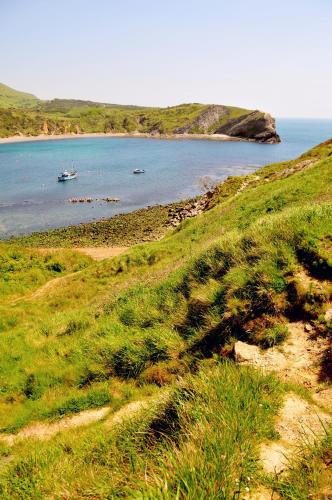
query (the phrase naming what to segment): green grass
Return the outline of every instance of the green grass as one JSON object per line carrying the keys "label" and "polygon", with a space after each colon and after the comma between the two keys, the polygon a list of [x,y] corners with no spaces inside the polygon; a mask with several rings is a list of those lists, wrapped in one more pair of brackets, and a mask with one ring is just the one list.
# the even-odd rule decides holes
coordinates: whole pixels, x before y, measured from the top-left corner
{"label": "green grass", "polygon": [[42,254],[32,249],[28,249],[21,246],[14,245],[10,247],[0,243],[0,272],[1,276],[0,287],[0,300],[16,298],[36,289],[49,280],[49,279],[65,275],[72,272],[76,272],[85,268],[93,261],[90,258],[69,250],[65,252],[47,252]]}
{"label": "green grass", "polygon": [[[212,498],[235,498],[248,487],[246,477],[258,478],[257,448],[260,441],[274,436],[272,421],[285,388],[272,378],[217,360],[231,351],[234,340],[240,339],[266,347],[282,342],[287,334],[286,321],[299,316],[315,323],[322,335],[327,335],[327,327],[322,318],[331,296],[331,245],[332,223],[331,185],[332,147],[331,141],[291,162],[266,167],[256,172],[259,177],[231,178],[218,188],[211,202],[211,209],[196,217],[185,221],[159,241],[135,246],[120,257],[95,263],[59,249],[49,260],[23,245],[62,241],[66,233],[45,233],[1,245],[2,267],[9,276],[8,284],[3,284],[7,299],[0,304],[1,331],[0,342],[0,426],[4,432],[13,432],[36,420],[51,420],[89,408],[109,404],[114,411],[125,402],[163,393],[163,386],[172,385],[172,397],[142,418],[134,419],[118,433],[106,433],[102,423],[48,443],[22,443],[13,449],[13,462],[2,469],[0,484],[4,498],[43,498],[53,492],[56,477],[56,494],[98,498],[134,497],[143,492],[146,498],[205,498],[207,491]],[[80,270],[32,301],[31,294],[37,286],[60,274]],[[299,271],[322,281],[319,290],[307,289],[299,278]],[[297,166],[309,158],[317,162],[302,169]],[[236,194],[243,181],[250,181],[245,191]],[[32,281],[35,270],[41,271],[39,281]],[[158,223],[160,215],[159,208],[155,215]],[[12,304],[13,296],[21,299]],[[75,227],[69,233],[75,238]],[[90,233],[83,242],[90,242]]]}
{"label": "green grass", "polygon": [[[235,337],[266,345],[280,340],[280,332],[284,334],[282,323],[293,308],[307,311],[307,293],[297,286],[296,273],[303,265],[297,251],[311,242],[323,267],[331,265],[324,258],[324,249],[319,243],[331,234],[331,205],[319,205],[291,209],[274,215],[267,215],[245,230],[229,233],[175,272],[174,267],[173,255],[178,248],[167,245],[167,239],[148,248],[138,247],[127,254],[111,261],[92,265],[52,293],[33,303],[23,303],[3,310],[4,326],[1,342],[2,356],[3,428],[8,414],[7,408],[25,406],[24,389],[32,372],[38,385],[38,395],[45,403],[51,392],[64,388],[79,388],[84,372],[90,371],[91,385],[102,378],[111,382],[114,377],[127,378],[148,377],[153,365],[167,372],[167,362],[171,363],[175,374],[183,369],[182,359],[191,356],[212,355]],[[313,319],[318,319],[325,305],[318,296],[311,313]],[[172,265],[165,276],[165,264],[171,261]],[[181,232],[176,232],[170,240],[179,238]],[[95,300],[96,295],[105,298],[100,302]],[[188,256],[177,256],[183,261]],[[329,295],[330,291],[326,289],[323,294]]]}
{"label": "green grass", "polygon": [[[127,105],[121,105],[71,99],[55,99],[48,101],[40,100],[30,94],[19,92],[0,83],[0,138],[19,135],[35,136],[41,134],[71,134],[94,133],[123,133],[130,134],[136,132],[140,133],[169,135],[186,132],[190,134],[214,134],[231,120],[241,118],[253,113],[252,110],[231,106],[222,106],[226,112],[221,119],[214,117],[214,113],[209,112],[215,105],[192,103],[183,104],[162,108]],[[259,119],[264,113],[256,112],[252,124]],[[244,138],[248,138],[246,131],[242,130],[239,135]],[[204,113],[207,111],[209,116],[207,122]],[[224,129],[227,135],[228,129]]]}
{"label": "green grass", "polygon": [[80,498],[88,496],[95,498],[139,497],[150,498],[236,498],[254,481],[259,469],[257,461],[258,444],[263,440],[274,437],[273,419],[280,403],[282,388],[278,382],[271,377],[263,376],[252,370],[227,363],[203,368],[197,377],[189,377],[173,390],[172,395],[151,406],[145,413],[110,431],[105,429],[102,424],[68,433],[50,443],[36,444],[33,451],[23,444],[16,449],[14,461],[2,475],[0,482],[1,495],[13,498],[29,497],[42,498],[52,493],[57,498],[64,489],[67,495]]}
{"label": "green grass", "polygon": [[34,106],[38,103],[38,99],[34,95],[16,90],[9,87],[1,83],[0,84],[0,108],[30,108]]}

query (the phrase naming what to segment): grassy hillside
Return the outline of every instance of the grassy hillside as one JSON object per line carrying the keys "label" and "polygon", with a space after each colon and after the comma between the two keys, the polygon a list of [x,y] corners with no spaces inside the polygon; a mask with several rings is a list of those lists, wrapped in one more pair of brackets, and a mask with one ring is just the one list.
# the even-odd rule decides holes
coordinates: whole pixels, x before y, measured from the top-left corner
{"label": "grassy hillside", "polygon": [[100,103],[71,99],[55,99],[48,101],[42,101],[28,94],[18,92],[0,83],[0,137],[8,137],[16,135],[64,134],[99,133],[141,133],[154,134],[212,134],[219,133],[221,129],[223,134],[264,142],[279,142],[279,137],[276,133],[274,120],[266,113],[236,107],[219,105],[187,104],[164,108],[158,108]]}
{"label": "grassy hillside", "polygon": [[[259,443],[278,438],[273,423],[284,394],[291,390],[303,394],[304,390],[252,369],[236,365],[230,359],[234,342],[239,339],[267,348],[280,344],[287,338],[289,320],[303,317],[326,339],[331,333],[331,324],[323,317],[331,297],[332,262],[331,257],[332,212],[332,139],[294,161],[268,166],[247,177],[229,179],[216,190],[207,211],[193,219],[188,219],[159,241],[135,246],[124,255],[97,263],[59,252],[48,269],[46,256],[26,247],[28,239],[1,244],[6,280],[0,303],[1,331],[0,414],[2,467],[0,471],[0,491],[3,498],[196,498],[241,498],[257,484],[271,484],[271,479],[263,475],[258,459]],[[65,431],[47,440],[15,440],[12,434],[38,420],[49,426],[63,416],[103,406],[110,408],[100,421]],[[296,491],[295,478],[292,485],[274,484],[284,498],[304,498],[300,493],[290,497],[286,491]],[[27,260],[42,271],[37,285],[48,283],[37,289],[29,270],[25,271]],[[54,261],[66,266],[67,276],[55,280]],[[318,281],[321,285],[316,289],[300,278],[303,274]],[[47,234],[33,237],[34,244],[47,241]],[[121,420],[115,411],[123,409]],[[311,475],[318,474],[316,464]],[[132,401],[136,406],[123,406]]]}
{"label": "grassy hillside", "polygon": [[1,83],[0,84],[0,108],[29,108],[33,107],[38,103],[38,99],[34,95],[16,90],[9,87]]}
{"label": "grassy hillside", "polygon": [[171,108],[162,108],[135,109],[118,106],[75,106],[68,109],[54,105],[51,102],[35,109],[0,110],[0,136],[5,137],[19,133],[27,135],[37,135],[43,133],[55,134],[68,133],[95,133],[100,132],[105,133],[109,132],[130,133],[135,131],[144,132],[151,132],[155,131],[163,133],[173,132],[176,128],[189,124],[207,106],[191,104],[178,106]]}

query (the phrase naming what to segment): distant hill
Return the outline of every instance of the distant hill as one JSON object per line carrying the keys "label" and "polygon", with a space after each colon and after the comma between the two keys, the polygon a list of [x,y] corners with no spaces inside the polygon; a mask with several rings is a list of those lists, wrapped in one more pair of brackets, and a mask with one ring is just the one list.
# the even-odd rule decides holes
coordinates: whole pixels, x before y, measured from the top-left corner
{"label": "distant hill", "polygon": [[0,107],[5,108],[19,107],[22,108],[30,108],[34,106],[38,103],[38,98],[34,95],[16,90],[4,84],[0,83]]}
{"label": "distant hill", "polygon": [[210,136],[221,134],[231,137],[265,143],[275,143],[280,141],[275,126],[275,120],[267,113],[261,111],[223,105],[191,103],[163,108],[103,103],[73,99],[38,100],[35,96],[14,90],[0,83],[0,137],[7,137],[17,135],[39,135],[99,133],[123,133],[130,134],[141,133],[155,136],[195,134]]}
{"label": "distant hill", "polygon": [[101,103],[87,100],[69,99],[63,99],[55,98],[55,99],[44,101],[38,101],[38,108],[43,111],[52,112],[67,112],[74,108],[81,108],[96,107],[101,108],[106,107],[126,109],[134,110],[138,110],[147,109],[146,107],[131,105],[125,105],[109,103]]}

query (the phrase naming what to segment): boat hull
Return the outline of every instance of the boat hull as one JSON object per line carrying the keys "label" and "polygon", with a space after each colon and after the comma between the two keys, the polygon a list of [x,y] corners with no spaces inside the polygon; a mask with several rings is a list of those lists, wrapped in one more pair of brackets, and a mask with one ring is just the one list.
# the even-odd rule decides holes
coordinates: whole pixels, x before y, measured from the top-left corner
{"label": "boat hull", "polygon": [[64,182],[70,180],[76,179],[77,178],[77,174],[73,174],[75,175],[65,176],[58,176],[58,182]]}

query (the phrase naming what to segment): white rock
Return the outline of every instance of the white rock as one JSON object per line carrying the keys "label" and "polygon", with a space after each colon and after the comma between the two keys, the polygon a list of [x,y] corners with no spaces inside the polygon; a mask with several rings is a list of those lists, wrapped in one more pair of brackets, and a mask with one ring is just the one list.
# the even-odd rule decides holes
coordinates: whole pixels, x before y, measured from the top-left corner
{"label": "white rock", "polygon": [[252,362],[256,362],[257,358],[261,357],[260,356],[260,352],[258,347],[254,345],[250,345],[241,341],[239,341],[235,343],[234,347],[234,351],[235,361],[239,363]]}

